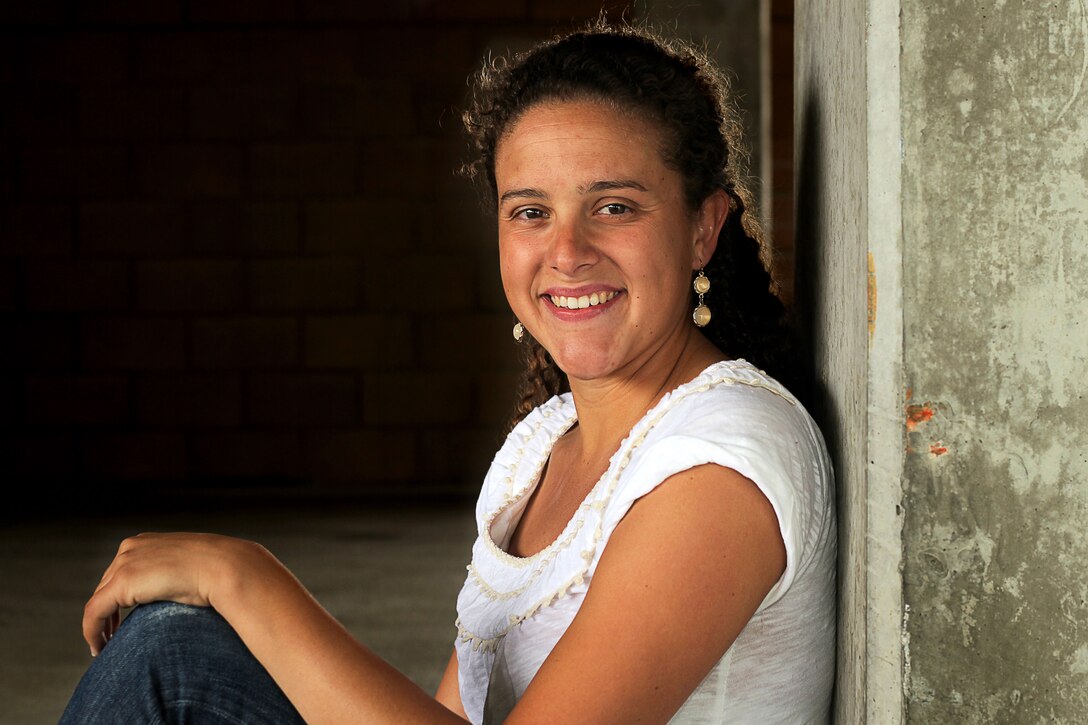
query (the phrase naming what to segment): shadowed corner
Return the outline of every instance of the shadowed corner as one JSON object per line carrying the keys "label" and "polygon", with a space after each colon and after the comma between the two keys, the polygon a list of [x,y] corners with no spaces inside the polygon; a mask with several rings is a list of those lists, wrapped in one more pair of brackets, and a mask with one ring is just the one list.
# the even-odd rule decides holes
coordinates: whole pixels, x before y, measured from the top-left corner
{"label": "shadowed corner", "polygon": [[795,300],[793,312],[804,366],[805,387],[800,398],[808,405],[824,436],[836,470],[840,470],[837,455],[839,448],[839,414],[834,400],[817,371],[822,370],[820,352],[828,343],[821,337],[828,329],[820,323],[827,319],[825,305],[828,293],[824,266],[826,241],[822,236],[825,198],[820,180],[825,177],[819,161],[823,158],[819,100],[814,90],[818,84],[809,83],[801,114],[801,125],[797,147],[799,151],[796,179]]}
{"label": "shadowed corner", "polygon": [[820,99],[816,92],[820,85],[809,80],[801,112],[801,123],[797,141],[798,157],[796,174],[795,299],[793,311],[804,368],[804,388],[801,397],[823,434],[836,476],[839,548],[837,573],[838,599],[840,606],[838,621],[837,676],[833,701],[838,711],[850,706],[838,701],[850,692],[839,680],[847,670],[843,664],[855,657],[844,645],[844,624],[849,614],[842,605],[844,590],[852,579],[847,570],[851,565],[844,545],[851,533],[852,525],[847,513],[842,432],[842,415],[828,379],[827,349],[834,344],[825,337],[834,332],[828,321],[827,303],[833,291],[828,289],[827,258],[829,241],[824,235],[826,194],[820,180],[828,178],[822,164],[824,154]]}

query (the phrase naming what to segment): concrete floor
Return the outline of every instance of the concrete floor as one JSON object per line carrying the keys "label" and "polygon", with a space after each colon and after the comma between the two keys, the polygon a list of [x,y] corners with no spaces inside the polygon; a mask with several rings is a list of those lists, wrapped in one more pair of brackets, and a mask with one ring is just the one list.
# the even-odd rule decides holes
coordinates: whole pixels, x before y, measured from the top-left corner
{"label": "concrete floor", "polygon": [[123,537],[141,531],[168,530],[213,531],[260,541],[283,561],[317,597],[355,635],[430,692],[434,690],[451,651],[454,634],[455,598],[463,581],[474,531],[470,506],[461,505],[445,510],[410,508],[302,507],[285,505],[248,513],[241,510],[203,514],[127,514],[105,519],[7,524],[0,531],[0,634],[5,654],[0,659],[0,724],[55,723],[90,658],[79,631],[82,606]]}

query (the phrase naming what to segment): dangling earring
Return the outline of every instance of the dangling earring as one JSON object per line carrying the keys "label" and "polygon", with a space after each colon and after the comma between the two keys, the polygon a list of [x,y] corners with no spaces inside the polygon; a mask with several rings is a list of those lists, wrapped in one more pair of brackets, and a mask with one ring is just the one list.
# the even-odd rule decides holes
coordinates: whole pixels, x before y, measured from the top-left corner
{"label": "dangling earring", "polygon": [[514,338],[516,342],[520,343],[523,341],[525,334],[525,329],[522,323],[516,322],[513,328],[512,333]]}
{"label": "dangling earring", "polygon": [[710,290],[710,280],[706,277],[702,267],[693,282],[693,288],[698,297],[698,303],[693,312],[692,317],[695,325],[701,328],[706,326],[712,318],[710,309],[704,303],[704,295]]}

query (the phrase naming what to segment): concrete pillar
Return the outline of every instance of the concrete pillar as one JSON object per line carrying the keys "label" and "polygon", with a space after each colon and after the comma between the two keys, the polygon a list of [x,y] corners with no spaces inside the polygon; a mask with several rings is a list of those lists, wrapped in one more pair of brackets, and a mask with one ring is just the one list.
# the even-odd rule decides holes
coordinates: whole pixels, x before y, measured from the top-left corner
{"label": "concrete pillar", "polygon": [[816,405],[839,468],[841,531],[838,722],[1081,722],[1088,711],[1088,410],[1088,330],[1081,318],[1088,295],[1088,14],[1084,0],[1048,3],[1010,0],[824,0],[797,4],[798,234],[800,301],[814,326],[813,357],[819,371]]}

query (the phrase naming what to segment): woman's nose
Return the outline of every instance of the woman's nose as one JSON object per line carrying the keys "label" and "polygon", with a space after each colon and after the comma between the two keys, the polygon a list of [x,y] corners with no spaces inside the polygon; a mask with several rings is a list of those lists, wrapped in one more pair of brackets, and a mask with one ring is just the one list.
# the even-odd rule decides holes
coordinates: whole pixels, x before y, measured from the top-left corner
{"label": "woman's nose", "polygon": [[553,237],[549,246],[546,262],[553,269],[559,273],[572,276],[578,273],[582,268],[592,266],[599,258],[598,250],[583,227],[575,221],[555,225]]}

